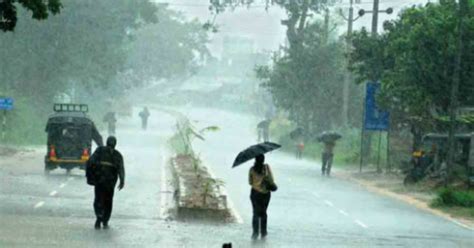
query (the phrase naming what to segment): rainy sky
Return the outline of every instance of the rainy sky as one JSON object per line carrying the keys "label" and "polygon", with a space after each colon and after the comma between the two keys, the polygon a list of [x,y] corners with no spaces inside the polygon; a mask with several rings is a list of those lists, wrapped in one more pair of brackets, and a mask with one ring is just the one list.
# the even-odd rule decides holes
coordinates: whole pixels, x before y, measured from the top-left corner
{"label": "rainy sky", "polygon": [[[260,0],[262,3],[257,0],[256,4],[248,9],[242,8],[227,12],[218,16],[216,22],[219,26],[219,32],[211,36],[212,41],[210,47],[215,57],[219,56],[221,52],[222,48],[221,44],[224,37],[229,36],[242,36],[254,40],[255,44],[254,49],[258,51],[266,50],[271,51],[277,50],[280,45],[285,44],[285,27],[280,24],[280,20],[285,19],[286,15],[282,9],[275,7],[266,10],[263,4],[264,0]],[[181,11],[188,19],[197,18],[204,22],[213,18],[208,9],[209,4],[209,0],[156,0],[157,3],[168,3],[170,8]],[[429,2],[426,0],[380,0],[380,9],[383,10],[391,6],[394,10],[394,14],[388,15],[383,13],[379,15],[379,32],[383,21],[397,17],[396,13],[404,8],[414,5]],[[354,28],[358,29],[365,26],[370,30],[370,26],[372,18],[372,14],[366,14],[354,23]],[[363,0],[359,0],[360,3],[354,4],[355,17],[360,9],[371,10],[373,5],[373,1]],[[349,7],[349,0],[342,0],[331,10],[337,12],[337,8],[341,8],[346,15]],[[342,22],[341,29],[347,28],[345,22]]]}

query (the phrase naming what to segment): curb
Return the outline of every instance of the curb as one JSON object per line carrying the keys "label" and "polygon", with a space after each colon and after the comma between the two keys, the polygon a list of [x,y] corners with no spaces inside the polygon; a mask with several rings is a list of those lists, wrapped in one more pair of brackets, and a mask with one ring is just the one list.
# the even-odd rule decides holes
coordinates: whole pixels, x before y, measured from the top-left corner
{"label": "curb", "polygon": [[474,226],[471,224],[453,217],[450,215],[440,210],[434,209],[429,206],[428,203],[422,201],[410,196],[393,192],[386,189],[376,187],[367,182],[363,180],[359,180],[354,178],[349,175],[345,175],[337,173],[336,177],[340,179],[349,181],[357,184],[363,187],[369,191],[377,194],[385,196],[404,202],[421,210],[442,218],[447,220],[459,226],[471,231],[474,231]]}

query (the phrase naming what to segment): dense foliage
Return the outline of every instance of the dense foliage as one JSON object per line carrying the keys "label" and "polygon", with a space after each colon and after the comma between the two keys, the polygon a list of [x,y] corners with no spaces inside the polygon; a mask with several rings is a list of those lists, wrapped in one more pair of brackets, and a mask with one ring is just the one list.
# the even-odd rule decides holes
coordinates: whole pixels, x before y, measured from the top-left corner
{"label": "dense foliage", "polygon": [[[120,98],[126,90],[138,85],[142,85],[153,79],[171,79],[175,77],[189,75],[198,65],[202,55],[207,53],[206,46],[207,36],[201,25],[195,21],[186,23],[176,12],[155,4],[150,1],[120,0],[82,1],[62,0],[62,10],[60,15],[51,16],[40,23],[27,17],[29,13],[24,9],[20,8],[18,13],[19,17],[15,32],[0,33],[0,96],[7,95],[26,103],[11,113],[18,117],[9,123],[14,126],[21,126],[21,121],[28,130],[28,122],[35,122],[42,127],[52,102],[60,96],[73,96],[73,100],[99,105],[108,97]],[[25,115],[32,112],[38,116]]]}
{"label": "dense foliage", "polygon": [[0,3],[0,30],[5,31],[13,31],[15,28],[18,20],[18,16],[17,6],[20,5],[27,10],[32,12],[32,18],[39,20],[47,19],[50,13],[55,14],[59,13],[61,9],[62,5],[60,0],[6,0],[1,2]]}
{"label": "dense foliage", "polygon": [[[344,43],[339,40],[326,40],[324,24],[316,22],[307,26],[304,33],[301,48],[296,52],[291,53],[289,48],[275,54],[272,66],[258,67],[257,72],[264,85],[272,94],[276,105],[289,113],[289,118],[309,133],[313,133],[341,126],[342,96],[344,65]],[[353,123],[358,118],[356,114],[360,108],[360,104],[353,104]],[[361,99],[357,91],[353,91],[353,100]]]}

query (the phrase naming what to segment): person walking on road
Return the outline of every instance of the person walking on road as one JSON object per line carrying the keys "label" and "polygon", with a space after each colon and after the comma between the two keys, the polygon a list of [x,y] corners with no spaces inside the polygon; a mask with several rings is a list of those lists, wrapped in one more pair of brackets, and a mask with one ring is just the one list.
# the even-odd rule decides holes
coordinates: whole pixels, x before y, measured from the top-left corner
{"label": "person walking on road", "polygon": [[142,124],[142,129],[144,130],[148,129],[147,128],[148,119],[150,115],[149,111],[147,107],[143,107],[145,108],[139,113],[139,117],[141,118]]}
{"label": "person walking on road", "polygon": [[109,112],[104,116],[103,121],[107,123],[108,128],[108,132],[109,136],[114,135],[115,135],[116,125],[117,120],[115,116],[115,112]]}
{"label": "person walking on road", "polygon": [[335,145],[335,141],[324,141],[324,149],[322,155],[322,175],[330,176],[331,169],[333,161],[333,156],[334,156],[333,152]]}
{"label": "person walking on road", "polygon": [[253,209],[253,213],[252,226],[253,228],[252,239],[257,239],[260,232],[262,238],[265,238],[267,235],[267,209],[270,201],[271,195],[271,191],[268,186],[268,182],[272,182],[274,185],[274,179],[269,165],[264,163],[265,158],[263,154],[256,156],[254,166],[250,168],[249,175],[249,183],[251,186],[251,192],[250,197]]}
{"label": "person walking on road", "polygon": [[88,166],[93,166],[94,170],[94,177],[93,182],[95,195],[94,204],[93,204],[96,217],[95,228],[100,229],[102,224],[104,229],[108,229],[110,225],[108,225],[112,212],[114,191],[117,181],[120,180],[118,188],[120,190],[124,188],[125,180],[125,172],[123,158],[120,152],[115,149],[117,142],[116,138],[113,135],[107,138],[106,146],[98,147],[94,152],[89,161],[90,161]]}
{"label": "person walking on road", "polygon": [[263,142],[269,142],[269,132],[270,132],[269,128],[271,121],[270,119],[266,119],[266,120],[260,122],[257,126],[258,138],[258,142],[262,142],[261,141],[263,138]]}

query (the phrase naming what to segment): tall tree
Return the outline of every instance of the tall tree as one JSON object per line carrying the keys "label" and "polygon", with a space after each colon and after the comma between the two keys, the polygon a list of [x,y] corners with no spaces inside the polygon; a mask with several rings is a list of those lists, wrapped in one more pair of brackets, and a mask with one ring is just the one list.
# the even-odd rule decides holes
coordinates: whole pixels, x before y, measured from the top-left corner
{"label": "tall tree", "polygon": [[[370,37],[365,30],[357,33],[353,36],[354,49],[350,57],[353,71],[358,75],[358,81],[372,80],[377,78],[381,79],[382,89],[380,101],[398,118],[394,121],[412,123],[412,130],[436,128],[434,120],[441,115],[446,115],[450,105],[450,88],[454,78],[456,56],[459,48],[457,40],[459,36],[457,8],[458,4],[453,0],[443,0],[438,4],[430,4],[420,7],[412,7],[402,12],[398,19],[385,23],[384,27],[385,32],[377,37]],[[474,106],[474,44],[471,39],[474,35],[474,11],[470,9],[465,21],[465,45],[462,60],[459,90],[459,101],[461,105]],[[423,130],[417,130],[415,134],[419,139]]]}
{"label": "tall tree", "polygon": [[[55,94],[70,88],[72,84],[83,85],[91,89],[112,82],[117,73],[124,70],[124,65],[127,58],[127,46],[130,37],[129,33],[133,30],[148,22],[154,22],[158,19],[155,14],[157,6],[148,1],[112,0],[95,1],[89,0],[78,1],[68,0],[63,2],[65,8],[62,15],[54,16],[40,23],[24,17],[19,23],[17,31],[13,33],[6,33],[0,36],[0,44],[2,48],[0,52],[0,81],[17,92],[41,102],[50,101]],[[20,16],[27,16],[26,11],[20,11]]]}
{"label": "tall tree", "polygon": [[302,41],[302,49],[300,53],[291,53],[288,48],[280,53],[275,54],[272,66],[259,67],[256,72],[262,81],[263,79],[263,85],[269,89],[278,107],[288,111],[291,120],[295,121],[298,125],[313,133],[334,127],[340,122],[340,115],[337,114],[341,111],[340,103],[342,100],[342,83],[344,64],[343,44],[341,40],[326,42],[324,23],[320,22],[316,22],[307,26]]}

